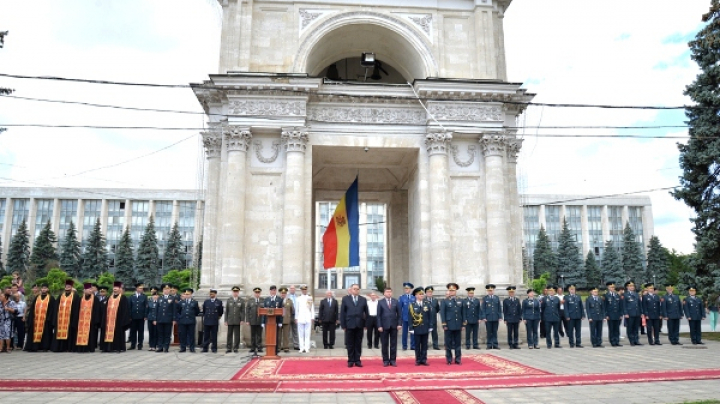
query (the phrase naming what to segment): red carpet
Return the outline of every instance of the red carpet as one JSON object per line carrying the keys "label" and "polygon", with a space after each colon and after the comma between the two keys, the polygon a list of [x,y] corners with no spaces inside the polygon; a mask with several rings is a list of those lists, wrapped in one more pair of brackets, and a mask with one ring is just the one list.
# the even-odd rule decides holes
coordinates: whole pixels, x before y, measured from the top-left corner
{"label": "red carpet", "polygon": [[391,393],[392,398],[399,404],[435,404],[439,403],[446,404],[453,404],[457,403],[466,404],[483,404],[482,401],[462,390],[419,390],[415,391],[397,391]]}

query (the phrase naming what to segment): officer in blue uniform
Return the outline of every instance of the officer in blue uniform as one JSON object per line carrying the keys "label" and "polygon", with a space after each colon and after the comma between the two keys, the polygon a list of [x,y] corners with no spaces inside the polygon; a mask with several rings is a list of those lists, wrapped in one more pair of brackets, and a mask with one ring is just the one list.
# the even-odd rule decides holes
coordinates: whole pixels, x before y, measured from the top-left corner
{"label": "officer in blue uniform", "polygon": [[502,312],[504,317],[504,321],[507,327],[508,334],[507,338],[509,347],[511,349],[520,349],[518,342],[519,324],[522,318],[522,310],[521,303],[516,296],[515,298],[516,286],[508,286],[506,289],[508,293],[508,297],[502,301]]}
{"label": "officer in blue uniform", "polygon": [[128,298],[131,319],[130,336],[130,351],[135,349],[142,350],[143,345],[147,306],[147,297],[144,291],[144,285],[141,283],[135,283],[136,292]]}
{"label": "officer in blue uniform", "polygon": [[663,316],[663,309],[661,299],[657,296],[653,283],[649,283],[645,285],[647,294],[643,295],[642,302],[642,312],[646,319],[647,333],[648,341],[649,345],[662,345],[659,340],[660,321]]}
{"label": "officer in blue uniform", "polygon": [[[398,300],[400,307],[402,318],[402,349],[407,351],[408,345],[408,336],[409,332],[408,315],[408,309],[410,304],[415,300],[411,292],[415,286],[412,283],[406,282],[403,283],[404,293]],[[415,339],[414,335],[410,334],[410,343],[411,349],[415,350]]]}
{"label": "officer in blue uniform", "polygon": [[683,311],[682,304],[679,297],[673,293],[674,285],[667,283],[669,284],[665,284],[666,289],[666,293],[665,297],[661,299],[663,310],[663,316],[667,322],[668,330],[668,338],[672,345],[682,345],[679,341],[679,333],[680,321],[683,317]]}
{"label": "officer in blue uniform", "polygon": [[642,309],[641,304],[641,300],[638,294],[635,290],[635,283],[629,280],[625,285],[626,290],[623,296],[623,311],[626,322],[626,334],[631,346],[644,345],[639,342],[639,332],[641,321]]}
{"label": "officer in blue uniform", "polygon": [[596,287],[591,290],[591,295],[586,300],[585,304],[586,314],[589,322],[591,338],[591,341],[593,348],[605,348],[602,344],[602,336],[603,322],[606,321],[605,308],[605,304],[602,298],[598,294],[598,288]]}
{"label": "officer in blue uniform", "polygon": [[683,302],[684,313],[689,323],[691,340],[693,345],[705,345],[701,340],[701,324],[705,317],[705,308],[702,299],[696,297],[696,289],[693,285],[688,288],[688,295]]}
{"label": "officer in blue uniform", "polygon": [[472,340],[472,345],[473,349],[479,349],[478,336],[479,323],[481,320],[481,304],[480,300],[474,297],[475,288],[473,287],[466,288],[468,297],[463,302],[463,316],[465,323],[465,345],[466,349],[470,349]]}
{"label": "officer in blue uniform", "polygon": [[569,341],[570,347],[583,348],[581,341],[581,333],[582,321],[585,317],[584,305],[580,296],[576,294],[576,286],[572,284],[568,286],[569,294],[564,297],[564,312],[566,323],[566,330]]}
{"label": "officer in blue uniform", "polygon": [[158,300],[155,317],[156,318],[155,323],[157,325],[158,337],[158,348],[156,352],[168,352],[169,348],[173,325],[177,323],[175,321],[176,303],[175,296],[170,294],[170,284],[162,284],[163,295]]}
{"label": "officer in blue uniform", "polygon": [[154,352],[157,348],[158,344],[158,340],[157,325],[155,324],[156,318],[156,312],[158,304],[159,295],[158,294],[158,289],[155,285],[149,289],[151,294],[146,306],[146,313],[145,317],[147,318],[149,337],[149,350]]}
{"label": "officer in blue uniform", "polygon": [[486,285],[486,296],[483,296],[481,310],[481,318],[483,322],[485,322],[487,337],[486,344],[488,349],[500,349],[497,336],[499,321],[503,319],[502,307],[499,298],[493,294],[496,287],[493,283]]}
{"label": "officer in blue uniform", "polygon": [[204,337],[203,344],[203,348],[202,352],[208,352],[208,348],[211,348],[212,353],[217,353],[217,335],[221,317],[222,317],[224,311],[222,302],[218,299],[216,299],[217,291],[218,290],[210,289],[209,293],[210,297],[203,303],[202,312],[204,329],[203,330]]}
{"label": "officer in blue uniform", "polygon": [[453,364],[453,350],[455,355],[455,363],[461,365],[461,332],[464,327],[463,311],[462,306],[462,301],[456,297],[456,292],[459,287],[457,283],[447,283],[448,297],[441,302],[440,309],[441,324],[445,333],[446,359],[448,365]]}
{"label": "officer in blue uniform", "polygon": [[193,289],[191,288],[186,288],[182,297],[182,299],[177,305],[176,320],[178,324],[180,344],[180,352],[184,352],[189,348],[190,352],[195,353],[195,340],[196,318],[200,314],[200,309],[197,301],[192,299]]}
{"label": "officer in blue uniform", "polygon": [[[429,286],[425,288],[426,299],[425,300],[432,306],[436,318],[440,310],[440,299],[433,296],[434,290],[433,286]],[[439,340],[437,327],[434,327],[431,332],[433,350],[440,350],[439,345]],[[437,323],[437,318],[434,319],[435,322]]]}
{"label": "officer in blue uniform", "polygon": [[606,319],[608,323],[608,333],[611,346],[616,347],[621,347],[620,340],[620,327],[623,316],[623,302],[619,294],[615,290],[615,282],[610,281],[606,282],[607,290],[604,298]]}
{"label": "officer in blue uniform", "polygon": [[539,349],[538,340],[538,327],[541,316],[540,305],[540,301],[535,296],[535,291],[532,289],[527,289],[527,298],[522,303],[522,318],[526,328],[528,347],[530,349]]}
{"label": "officer in blue uniform", "polygon": [[561,348],[559,337],[559,329],[561,321],[560,306],[560,299],[555,295],[557,288],[554,284],[547,287],[548,294],[541,302],[542,318],[545,324],[545,330],[546,342],[548,349],[553,347],[552,343],[554,338],[554,346],[557,348]]}
{"label": "officer in blue uniform", "polygon": [[427,360],[428,340],[429,335],[436,326],[435,322],[436,314],[429,302],[424,299],[425,295],[422,286],[414,289],[413,294],[415,301],[409,307],[409,333],[415,336],[415,352],[416,366],[428,366]]}

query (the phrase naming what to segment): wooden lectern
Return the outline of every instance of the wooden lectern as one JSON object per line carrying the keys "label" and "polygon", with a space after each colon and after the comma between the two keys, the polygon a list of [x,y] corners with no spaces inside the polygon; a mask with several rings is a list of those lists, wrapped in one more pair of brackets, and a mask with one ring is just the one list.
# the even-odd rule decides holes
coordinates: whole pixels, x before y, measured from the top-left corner
{"label": "wooden lectern", "polygon": [[266,321],[265,326],[267,354],[260,359],[277,359],[281,358],[277,354],[276,345],[277,337],[276,339],[277,330],[276,316],[280,316],[284,315],[284,308],[268,308],[258,307],[258,314],[261,316],[266,316]]}

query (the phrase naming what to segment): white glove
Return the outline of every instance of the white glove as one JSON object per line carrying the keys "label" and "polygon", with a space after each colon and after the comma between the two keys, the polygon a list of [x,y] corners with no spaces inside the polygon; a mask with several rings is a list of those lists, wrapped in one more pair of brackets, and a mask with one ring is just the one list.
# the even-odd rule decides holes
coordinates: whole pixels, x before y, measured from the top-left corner
{"label": "white glove", "polygon": [[409,332],[410,334],[414,334],[414,330],[410,330]]}
{"label": "white glove", "polygon": [[433,328],[430,328],[429,331],[432,332],[433,330]]}
{"label": "white glove", "polygon": [[281,328],[282,328],[283,325],[282,324],[278,324],[278,327]]}
{"label": "white glove", "polygon": [[265,326],[265,324],[261,324],[261,327],[264,328]]}

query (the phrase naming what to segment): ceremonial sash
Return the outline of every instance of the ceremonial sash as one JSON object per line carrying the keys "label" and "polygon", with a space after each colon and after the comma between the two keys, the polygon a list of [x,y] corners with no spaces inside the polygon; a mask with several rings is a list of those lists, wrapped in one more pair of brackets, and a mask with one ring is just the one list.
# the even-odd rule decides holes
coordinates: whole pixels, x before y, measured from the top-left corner
{"label": "ceremonial sash", "polygon": [[109,343],[113,342],[116,322],[117,312],[119,305],[121,294],[116,297],[109,297],[108,300],[106,317],[105,336],[104,342],[108,342]]}
{"label": "ceremonial sash", "polygon": [[58,318],[56,334],[56,339],[61,340],[68,340],[68,334],[73,300],[74,296],[74,292],[67,296],[63,293],[60,297],[60,302],[58,312]]}
{"label": "ceremonial sash", "polygon": [[42,339],[47,312],[48,304],[50,299],[46,296],[43,300],[42,296],[37,296],[34,306],[34,313],[33,336],[33,343],[40,343]]}
{"label": "ceremonial sash", "polygon": [[91,297],[90,299],[81,299],[79,318],[78,331],[76,342],[76,346],[88,346],[91,324],[94,301],[95,299]]}

